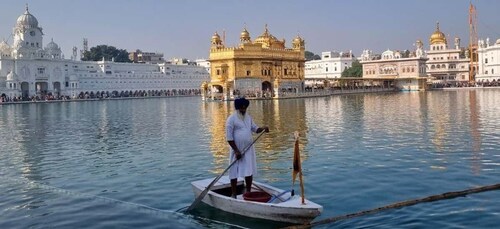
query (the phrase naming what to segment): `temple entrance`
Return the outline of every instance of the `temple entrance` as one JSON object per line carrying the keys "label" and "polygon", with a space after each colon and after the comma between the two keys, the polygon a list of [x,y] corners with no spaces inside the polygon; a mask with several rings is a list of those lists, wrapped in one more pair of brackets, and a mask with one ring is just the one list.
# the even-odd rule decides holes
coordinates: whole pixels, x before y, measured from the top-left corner
{"label": "temple entrance", "polygon": [[46,82],[36,82],[35,84],[36,94],[40,96],[44,96],[47,95],[48,85],[48,83]]}
{"label": "temple entrance", "polygon": [[215,100],[223,100],[224,98],[224,88],[220,85],[211,85],[208,87],[207,96],[207,97],[212,99]]}
{"label": "temple entrance", "polygon": [[54,82],[53,85],[53,93],[55,96],[59,96],[61,91],[61,83],[59,82]]}
{"label": "temple entrance", "polygon": [[213,85],[212,88],[212,93],[223,93],[224,91],[223,92],[223,87],[219,85]]}
{"label": "temple entrance", "polygon": [[21,89],[22,97],[24,98],[29,97],[29,83],[27,82],[22,82],[21,85]]}
{"label": "temple entrance", "polygon": [[272,85],[269,81],[266,81],[262,82],[262,91],[272,91]]}
{"label": "temple entrance", "polygon": [[272,85],[269,81],[265,81],[263,82],[262,83],[262,96],[265,97],[272,97],[273,93],[273,89]]}

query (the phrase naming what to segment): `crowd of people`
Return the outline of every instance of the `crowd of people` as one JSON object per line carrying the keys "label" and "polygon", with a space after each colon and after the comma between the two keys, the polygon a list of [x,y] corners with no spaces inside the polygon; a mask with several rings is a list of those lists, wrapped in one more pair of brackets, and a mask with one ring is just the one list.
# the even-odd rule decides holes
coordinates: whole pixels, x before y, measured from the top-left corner
{"label": "crowd of people", "polygon": [[201,91],[198,89],[183,89],[181,90],[169,90],[147,91],[125,91],[119,92],[115,91],[111,92],[81,92],[76,97],[72,97],[65,95],[55,95],[51,93],[39,93],[38,95],[26,96],[18,96],[10,97],[5,94],[1,94],[0,99],[0,103],[8,103],[29,102],[58,101],[77,100],[100,99],[126,98],[141,97],[154,97],[185,96],[191,96],[200,95]]}
{"label": "crowd of people", "polygon": [[270,90],[269,89],[265,90],[244,90],[242,91],[237,89],[233,91],[233,95],[236,97],[256,98],[272,98],[273,96],[273,92]]}
{"label": "crowd of people", "polygon": [[500,81],[496,81],[495,80],[491,81],[479,81],[474,83],[464,82],[448,82],[436,83],[432,85],[432,88],[453,88],[472,87],[496,87],[500,86]]}

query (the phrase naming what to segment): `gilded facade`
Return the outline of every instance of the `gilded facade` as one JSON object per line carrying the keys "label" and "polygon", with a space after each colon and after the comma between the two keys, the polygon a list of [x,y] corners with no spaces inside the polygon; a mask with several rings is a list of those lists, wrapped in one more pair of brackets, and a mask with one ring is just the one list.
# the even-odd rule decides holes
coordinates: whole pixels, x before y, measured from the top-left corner
{"label": "gilded facade", "polygon": [[292,42],[292,48],[285,47],[285,39],[279,40],[270,33],[266,25],[264,33],[252,41],[249,33],[245,27],[240,35],[240,42],[238,46],[234,47],[226,47],[223,41],[217,31],[212,37],[209,59],[210,65],[210,82],[203,83],[202,88],[204,96],[214,99],[220,99],[227,100],[242,96],[249,97],[279,97],[280,93],[285,92],[301,92],[304,88],[305,44],[304,40],[299,36],[295,37]]}

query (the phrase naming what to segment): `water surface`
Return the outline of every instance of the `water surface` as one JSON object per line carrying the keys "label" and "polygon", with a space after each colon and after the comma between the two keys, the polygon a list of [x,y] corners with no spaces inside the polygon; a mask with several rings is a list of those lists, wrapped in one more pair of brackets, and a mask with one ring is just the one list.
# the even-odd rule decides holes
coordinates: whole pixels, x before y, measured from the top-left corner
{"label": "water surface", "polygon": [[[224,137],[224,124],[227,117],[233,110],[232,103],[212,102],[205,103],[196,97],[186,98],[165,98],[16,105],[0,106],[0,228],[208,228],[234,227],[273,228],[283,225],[265,221],[255,220],[224,213],[206,206],[199,207],[193,216],[175,212],[189,205],[194,199],[190,185],[193,180],[216,176],[226,168],[228,147]],[[496,183],[500,182],[500,120],[500,89],[495,89],[340,95],[330,97],[271,101],[252,101],[249,110],[256,123],[269,126],[272,132],[265,135],[256,143],[259,170],[257,179],[285,189],[291,189],[291,173],[293,150],[293,132],[298,129],[301,134],[301,149],[306,190],[306,197],[324,206],[324,212],[318,219],[365,210],[405,200]],[[500,192],[493,191],[460,198],[422,204],[342,221],[318,228],[356,228],[363,227],[394,228],[493,228],[500,224]]]}

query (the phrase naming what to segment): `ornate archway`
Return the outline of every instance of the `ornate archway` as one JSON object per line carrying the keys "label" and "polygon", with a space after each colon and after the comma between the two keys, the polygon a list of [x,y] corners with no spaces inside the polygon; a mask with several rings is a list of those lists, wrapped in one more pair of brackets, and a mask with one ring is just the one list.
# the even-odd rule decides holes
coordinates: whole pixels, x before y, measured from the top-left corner
{"label": "ornate archway", "polygon": [[61,83],[59,82],[54,82],[53,85],[53,94],[57,96],[59,96],[61,91]]}
{"label": "ornate archway", "polygon": [[42,96],[47,95],[48,89],[48,83],[46,82],[36,82],[35,84],[36,94],[40,96]]}

